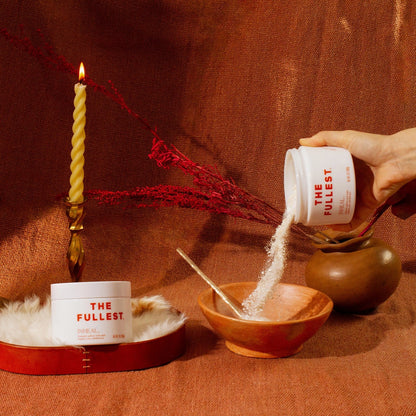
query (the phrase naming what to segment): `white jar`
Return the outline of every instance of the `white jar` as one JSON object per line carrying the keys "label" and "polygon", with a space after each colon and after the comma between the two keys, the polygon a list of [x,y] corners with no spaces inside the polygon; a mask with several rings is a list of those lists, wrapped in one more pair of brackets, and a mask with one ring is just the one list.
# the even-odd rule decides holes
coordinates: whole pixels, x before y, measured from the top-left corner
{"label": "white jar", "polygon": [[97,282],[80,282],[55,284],[51,284],[51,302],[52,336],[57,343],[67,345],[117,344],[118,343],[129,342],[132,338],[131,283],[127,281],[101,281]]}
{"label": "white jar", "polygon": [[286,154],[284,172],[284,187],[287,209],[291,208],[294,212],[294,222],[306,225],[345,224],[350,222],[354,214],[356,195],[355,173],[351,154],[346,149],[335,147],[308,147],[302,146],[297,149],[289,149]]}

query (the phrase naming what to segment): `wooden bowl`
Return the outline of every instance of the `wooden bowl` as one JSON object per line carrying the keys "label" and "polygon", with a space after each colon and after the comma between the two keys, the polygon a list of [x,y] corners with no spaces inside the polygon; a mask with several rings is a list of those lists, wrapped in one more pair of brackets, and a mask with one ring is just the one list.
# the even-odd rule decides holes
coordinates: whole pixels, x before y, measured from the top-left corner
{"label": "wooden bowl", "polygon": [[[290,356],[300,351],[305,341],[312,337],[328,318],[333,308],[333,302],[328,296],[317,290],[304,286],[282,283],[277,286],[264,308],[263,315],[268,321],[259,321],[236,319],[230,309],[212,289],[208,289],[199,295],[198,302],[203,313],[215,332],[224,339],[228,349],[243,356],[263,358],[276,358]],[[220,286],[226,295],[238,305],[254,290],[257,284],[256,282],[240,282]]]}

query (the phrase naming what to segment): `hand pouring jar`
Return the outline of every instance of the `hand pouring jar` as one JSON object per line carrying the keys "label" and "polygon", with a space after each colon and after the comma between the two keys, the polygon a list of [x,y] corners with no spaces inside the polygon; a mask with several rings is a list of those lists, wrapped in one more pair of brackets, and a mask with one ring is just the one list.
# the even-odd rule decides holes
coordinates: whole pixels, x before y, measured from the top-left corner
{"label": "hand pouring jar", "polygon": [[354,165],[351,154],[343,148],[331,147],[308,147],[302,146],[297,149],[289,149],[286,154],[284,172],[284,185],[286,205],[294,209],[294,222],[308,225],[345,224],[351,221],[355,207],[356,191]]}
{"label": "hand pouring jar", "polygon": [[102,281],[98,282],[84,282],[52,284],[51,291],[52,337],[60,344],[73,345],[113,344],[129,342],[132,338],[131,282],[126,281]]}

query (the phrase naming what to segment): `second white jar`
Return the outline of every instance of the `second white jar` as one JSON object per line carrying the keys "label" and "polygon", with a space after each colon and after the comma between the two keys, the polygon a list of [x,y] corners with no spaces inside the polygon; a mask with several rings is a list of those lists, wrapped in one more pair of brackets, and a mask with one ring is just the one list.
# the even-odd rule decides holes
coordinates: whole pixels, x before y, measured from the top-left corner
{"label": "second white jar", "polygon": [[354,213],[356,197],[356,187],[354,166],[351,154],[346,149],[335,147],[308,147],[302,146],[297,149],[289,149],[286,154],[284,172],[284,186],[287,209],[294,211],[294,222],[310,226],[314,225],[345,224],[350,222]]}

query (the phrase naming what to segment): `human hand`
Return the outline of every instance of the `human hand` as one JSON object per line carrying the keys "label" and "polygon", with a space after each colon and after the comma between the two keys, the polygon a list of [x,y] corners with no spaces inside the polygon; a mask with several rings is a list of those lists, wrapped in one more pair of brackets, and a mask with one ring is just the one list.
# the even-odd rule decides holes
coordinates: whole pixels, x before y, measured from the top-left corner
{"label": "human hand", "polygon": [[[304,146],[333,146],[345,148],[353,155],[356,174],[357,193],[356,206],[353,218],[349,227],[354,228],[366,221],[379,205],[394,195],[392,212],[403,219],[416,211],[416,199],[410,191],[416,190],[413,186],[403,187],[408,183],[413,181],[416,177],[416,129],[408,129],[392,135],[381,135],[352,131],[323,131],[307,139],[301,139],[300,144]],[[337,229],[347,229],[348,227],[342,226]],[[395,195],[402,188],[401,192]]]}

